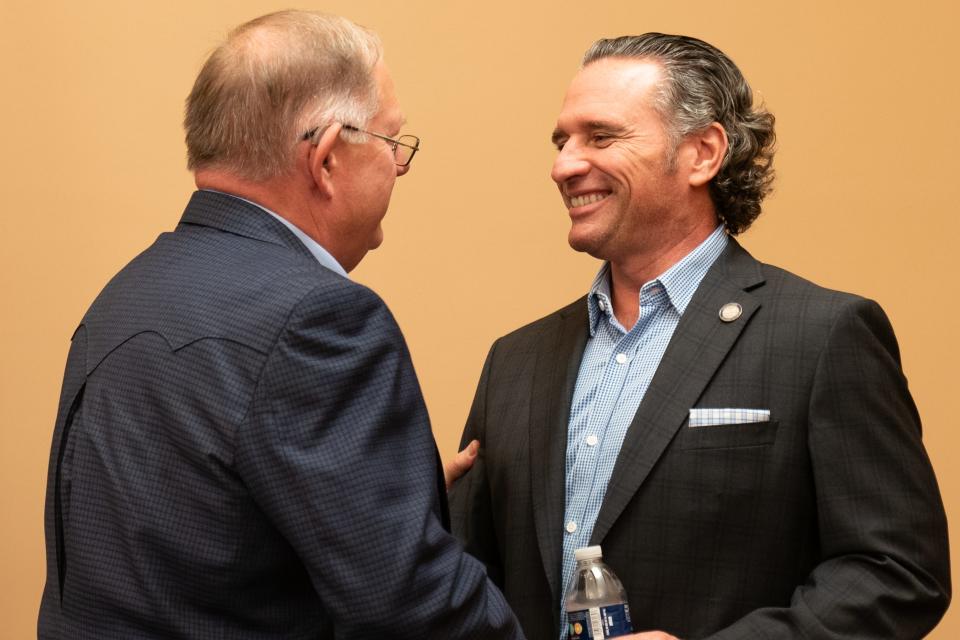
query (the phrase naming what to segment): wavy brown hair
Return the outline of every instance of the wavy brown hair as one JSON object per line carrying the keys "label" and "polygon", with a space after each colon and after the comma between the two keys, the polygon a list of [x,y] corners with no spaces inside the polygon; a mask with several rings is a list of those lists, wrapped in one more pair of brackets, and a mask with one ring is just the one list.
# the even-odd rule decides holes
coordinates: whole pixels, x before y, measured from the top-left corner
{"label": "wavy brown hair", "polygon": [[597,40],[582,58],[584,67],[599,59],[612,57],[654,60],[663,70],[665,81],[660,83],[656,107],[667,125],[676,147],[685,135],[702,130],[717,121],[725,130],[728,138],[728,150],[718,173],[708,186],[718,216],[730,234],[735,235],[745,231],[760,213],[762,200],[771,191],[774,178],[772,163],[775,150],[774,116],[761,105],[755,106],[752,90],[735,64],[719,49],[701,40],[687,36],[648,33],[641,35]]}

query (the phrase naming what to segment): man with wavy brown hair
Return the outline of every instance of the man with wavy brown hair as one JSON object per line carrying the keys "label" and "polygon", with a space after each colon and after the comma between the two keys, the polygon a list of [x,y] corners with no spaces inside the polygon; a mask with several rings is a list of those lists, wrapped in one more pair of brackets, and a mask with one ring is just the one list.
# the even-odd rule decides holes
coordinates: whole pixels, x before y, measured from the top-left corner
{"label": "man with wavy brown hair", "polygon": [[568,243],[604,262],[586,297],[497,341],[489,352],[463,438],[482,442],[478,462],[451,492],[455,530],[498,582],[530,639],[565,639],[564,592],[574,571],[574,549],[595,544],[625,584],[634,628],[641,638],[920,638],[936,624],[949,602],[950,583],[945,515],[935,478],[921,442],[920,420],[901,370],[897,342],[879,305],[854,295],[826,290],[785,271],[756,261],[733,239],[754,221],[772,184],[773,116],[754,102],[751,89],[734,63],[717,48],[694,38],[651,33],[596,42],[569,87],[552,137],[559,151],[551,171],[571,220]]}

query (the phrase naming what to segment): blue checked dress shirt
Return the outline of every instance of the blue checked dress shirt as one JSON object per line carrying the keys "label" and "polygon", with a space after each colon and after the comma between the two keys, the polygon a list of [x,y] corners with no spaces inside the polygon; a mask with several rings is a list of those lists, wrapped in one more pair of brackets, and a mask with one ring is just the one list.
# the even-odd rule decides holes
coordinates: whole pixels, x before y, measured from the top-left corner
{"label": "blue checked dress shirt", "polygon": [[[564,588],[568,587],[575,565],[574,550],[588,545],[617,458],[627,430],[651,381],[682,314],[707,271],[727,245],[728,239],[721,224],[705,241],[657,278],[644,284],[640,291],[638,320],[632,329],[626,331],[613,315],[610,291],[609,264],[605,263],[594,280],[588,298],[590,334],[582,359],[571,405],[566,454],[565,476],[566,500],[565,505],[562,576]],[[567,637],[565,599],[561,597],[561,640]]]}

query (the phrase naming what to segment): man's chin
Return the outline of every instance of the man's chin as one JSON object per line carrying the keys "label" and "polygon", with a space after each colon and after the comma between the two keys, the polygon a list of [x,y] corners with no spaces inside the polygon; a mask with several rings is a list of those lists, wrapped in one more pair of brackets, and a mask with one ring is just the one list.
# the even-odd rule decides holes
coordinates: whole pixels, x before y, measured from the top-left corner
{"label": "man's chin", "polygon": [[378,249],[382,244],[384,240],[384,233],[382,227],[379,225],[371,237],[368,246],[368,250]]}
{"label": "man's chin", "polygon": [[568,235],[568,242],[571,248],[578,252],[586,253],[596,258],[603,259],[599,254],[600,252],[601,244],[596,238],[577,233],[572,228]]}

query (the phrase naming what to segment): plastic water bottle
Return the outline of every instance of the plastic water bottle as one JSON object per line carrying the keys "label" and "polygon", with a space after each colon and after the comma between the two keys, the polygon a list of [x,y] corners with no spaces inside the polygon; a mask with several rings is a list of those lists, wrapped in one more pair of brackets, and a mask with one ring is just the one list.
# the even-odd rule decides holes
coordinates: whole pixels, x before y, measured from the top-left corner
{"label": "plastic water bottle", "polygon": [[602,550],[600,546],[591,546],[575,550],[576,567],[565,596],[569,636],[569,640],[599,640],[632,633],[632,625],[625,591],[621,582],[610,568],[602,560]]}

